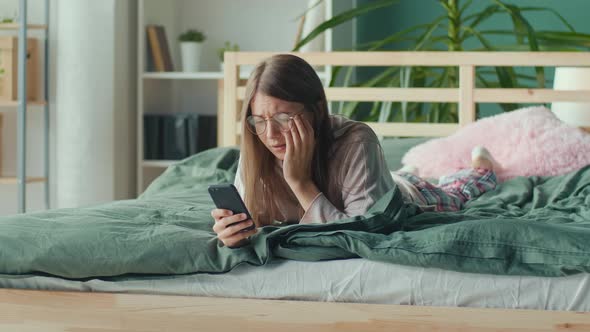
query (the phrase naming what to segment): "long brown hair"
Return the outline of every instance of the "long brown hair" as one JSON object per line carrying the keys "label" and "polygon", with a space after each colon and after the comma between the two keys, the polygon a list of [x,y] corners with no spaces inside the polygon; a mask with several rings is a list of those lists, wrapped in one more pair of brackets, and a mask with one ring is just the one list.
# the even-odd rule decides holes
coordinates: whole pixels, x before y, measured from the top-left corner
{"label": "long brown hair", "polygon": [[[251,133],[247,128],[247,116],[251,115],[251,100],[258,93],[284,100],[303,104],[306,111],[313,113],[313,127],[315,135],[315,148],[312,163],[312,179],[320,191],[329,194],[327,171],[327,156],[332,144],[332,135],[327,101],[322,83],[315,71],[305,60],[293,55],[281,54],[270,57],[256,66],[247,83],[246,94],[241,113],[242,129],[241,156],[241,177],[244,187],[245,203],[253,219],[258,226],[271,224],[273,220],[278,220],[281,215],[275,199],[280,198],[289,198],[297,200],[280,172],[278,173],[274,155],[267,149],[257,136]],[[304,214],[300,207],[299,218]],[[342,204],[334,203],[337,207]]]}

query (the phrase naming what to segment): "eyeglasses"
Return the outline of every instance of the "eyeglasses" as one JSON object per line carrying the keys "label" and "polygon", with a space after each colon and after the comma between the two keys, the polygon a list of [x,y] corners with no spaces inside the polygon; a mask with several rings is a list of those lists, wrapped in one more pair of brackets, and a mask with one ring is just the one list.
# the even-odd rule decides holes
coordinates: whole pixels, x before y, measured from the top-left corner
{"label": "eyeglasses", "polygon": [[272,117],[268,118],[260,117],[262,116],[251,115],[246,118],[247,123],[247,127],[250,132],[256,135],[262,135],[266,131],[267,125],[267,121],[271,120],[275,122],[279,127],[282,132],[289,132],[292,128],[292,121],[297,114],[293,115],[286,113],[275,113]]}

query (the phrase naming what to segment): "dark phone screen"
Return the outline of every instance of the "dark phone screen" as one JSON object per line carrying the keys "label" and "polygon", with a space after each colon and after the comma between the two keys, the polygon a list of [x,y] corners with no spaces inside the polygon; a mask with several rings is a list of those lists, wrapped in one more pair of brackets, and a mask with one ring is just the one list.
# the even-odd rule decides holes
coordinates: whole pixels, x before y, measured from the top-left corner
{"label": "dark phone screen", "polygon": [[[208,188],[209,193],[217,208],[222,209],[230,210],[235,214],[245,213],[247,215],[247,219],[251,219],[251,216],[246,207],[237,190],[233,184],[222,184],[218,185],[213,185]],[[251,230],[256,226],[252,225],[253,226],[243,230],[244,231]],[[236,223],[228,225],[228,227],[237,223]]]}

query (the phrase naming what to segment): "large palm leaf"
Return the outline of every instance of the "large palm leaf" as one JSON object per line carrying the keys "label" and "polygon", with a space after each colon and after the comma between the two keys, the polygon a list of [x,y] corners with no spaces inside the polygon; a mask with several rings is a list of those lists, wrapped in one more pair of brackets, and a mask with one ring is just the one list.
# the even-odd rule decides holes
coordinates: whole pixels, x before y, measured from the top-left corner
{"label": "large palm leaf", "polygon": [[[390,35],[382,39],[355,46],[357,50],[376,51],[390,49],[410,40],[412,45],[406,49],[417,50],[440,50],[457,51],[470,50],[503,51],[509,50],[516,51],[582,51],[590,49],[590,35],[578,32],[555,9],[540,7],[520,7],[501,0],[487,0],[490,4],[480,11],[466,14],[473,4],[473,0],[439,0],[438,4],[443,8],[444,14],[425,24],[416,25]],[[410,68],[389,68],[356,83],[351,83],[352,72],[353,68],[349,67],[344,71],[336,67],[330,82],[331,86],[340,80],[344,86],[374,87],[379,86],[426,87],[458,87],[458,69],[453,67],[443,68],[418,67]],[[341,103],[338,111],[348,116],[356,117],[361,120],[386,121],[413,121],[452,122],[457,121],[457,109],[456,104],[385,103],[377,102],[372,105],[368,112],[359,113],[360,102]],[[547,82],[545,71],[542,67],[535,68],[533,75],[512,68],[496,67],[491,70],[479,67],[476,75],[477,83],[486,87],[498,87],[509,88],[529,86],[534,82],[538,87],[544,87]],[[395,6],[403,0],[380,0],[367,3],[339,14],[317,26],[295,46],[294,52],[327,30],[359,17],[389,6]],[[564,25],[564,31],[536,31],[524,13],[544,12],[552,14]],[[490,19],[500,15],[508,16],[512,23],[512,29],[481,30],[481,25]],[[513,44],[496,44],[489,39],[494,36],[514,36]],[[515,104],[500,104],[505,112],[519,107]],[[480,45],[470,48],[465,46],[475,42]],[[364,118],[359,118],[359,114],[363,114]]]}

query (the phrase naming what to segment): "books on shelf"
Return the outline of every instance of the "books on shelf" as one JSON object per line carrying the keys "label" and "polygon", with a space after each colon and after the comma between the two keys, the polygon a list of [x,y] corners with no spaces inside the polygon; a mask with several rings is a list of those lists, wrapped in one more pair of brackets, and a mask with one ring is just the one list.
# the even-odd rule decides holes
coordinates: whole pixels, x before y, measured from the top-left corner
{"label": "books on shelf", "polygon": [[182,159],[199,152],[216,146],[217,133],[216,128],[217,117],[213,115],[204,115],[193,113],[175,113],[171,114],[144,114],[144,160],[177,160]]}
{"label": "books on shelf", "polygon": [[147,71],[158,71],[156,72],[174,71],[174,68],[168,43],[164,27],[160,25],[147,25],[146,28],[147,62]]}

